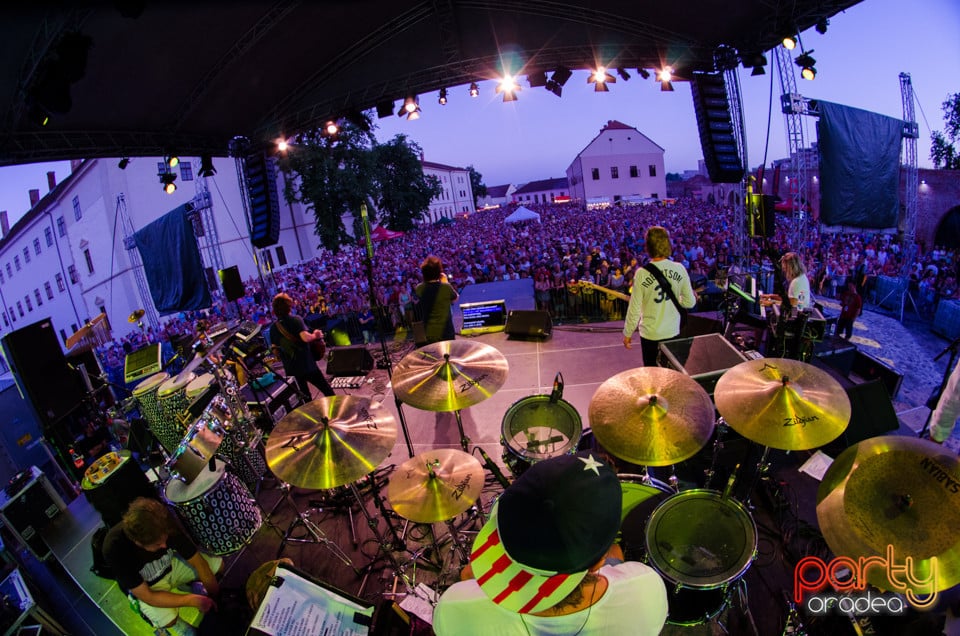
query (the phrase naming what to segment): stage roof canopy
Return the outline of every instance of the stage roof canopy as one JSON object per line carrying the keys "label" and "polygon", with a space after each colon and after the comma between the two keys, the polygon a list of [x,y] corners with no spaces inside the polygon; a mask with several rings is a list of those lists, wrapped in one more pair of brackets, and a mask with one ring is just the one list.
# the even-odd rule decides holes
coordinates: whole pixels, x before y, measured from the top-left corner
{"label": "stage roof canopy", "polygon": [[[157,156],[170,151],[187,156],[228,154],[229,140],[239,135],[265,146],[278,137],[321,125],[324,121],[392,99],[395,114],[403,97],[498,77],[505,71],[524,77],[533,72],[591,68],[599,61],[611,68],[625,68],[635,77],[637,67],[653,70],[670,63],[681,81],[693,70],[712,70],[718,45],[726,45],[743,55],[771,49],[788,32],[802,31],[859,0],[701,0],[597,1],[586,3],[562,0],[434,0],[405,3],[359,0],[320,2],[147,2],[139,0],[57,2],[38,0],[6,6],[0,26],[0,165],[88,157]],[[45,128],[36,123],[45,110],[51,115]]]}

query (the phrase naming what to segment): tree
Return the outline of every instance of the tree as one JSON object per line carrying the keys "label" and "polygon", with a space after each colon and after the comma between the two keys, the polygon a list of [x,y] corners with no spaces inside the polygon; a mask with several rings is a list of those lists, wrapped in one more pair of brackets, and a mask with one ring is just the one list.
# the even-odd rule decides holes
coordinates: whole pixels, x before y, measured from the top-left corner
{"label": "tree", "polygon": [[479,207],[478,202],[479,198],[486,196],[488,191],[486,186],[483,182],[482,176],[471,164],[467,168],[469,173],[470,181],[473,194],[475,207]]}
{"label": "tree", "polygon": [[930,157],[936,169],[960,170],[960,152],[955,145],[960,141],[960,93],[955,93],[948,96],[941,106],[944,113],[945,133],[936,130],[931,133],[931,146]]}
{"label": "tree", "polygon": [[415,221],[421,219],[428,210],[430,201],[442,192],[439,179],[433,175],[424,175],[420,158],[421,150],[418,145],[407,140],[405,135],[399,134],[387,143],[374,145],[372,152],[372,163],[374,170],[374,179],[377,190],[376,203],[383,217],[381,221],[393,230],[406,231],[412,229]]}

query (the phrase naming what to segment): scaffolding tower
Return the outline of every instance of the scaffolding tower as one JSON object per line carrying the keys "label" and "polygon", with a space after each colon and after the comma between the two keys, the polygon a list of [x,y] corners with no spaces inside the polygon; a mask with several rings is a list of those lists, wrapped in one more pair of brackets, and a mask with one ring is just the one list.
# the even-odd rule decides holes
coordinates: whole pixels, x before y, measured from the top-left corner
{"label": "scaffolding tower", "polygon": [[785,47],[777,46],[774,50],[778,74],[781,85],[781,108],[784,115],[788,149],[790,160],[788,199],[792,215],[793,234],[791,244],[793,250],[805,256],[808,243],[808,222],[805,195],[807,191],[807,175],[809,170],[803,126],[803,116],[814,114],[810,109],[809,101],[800,96],[797,87],[793,61],[790,53]]}
{"label": "scaffolding tower", "polygon": [[119,218],[123,232],[123,244],[131,263],[136,283],[141,306],[144,310],[144,318],[149,325],[155,329],[159,329],[159,316],[153,301],[145,275],[143,263],[134,238],[135,230],[131,220],[128,215],[124,193],[117,194],[116,213]]}

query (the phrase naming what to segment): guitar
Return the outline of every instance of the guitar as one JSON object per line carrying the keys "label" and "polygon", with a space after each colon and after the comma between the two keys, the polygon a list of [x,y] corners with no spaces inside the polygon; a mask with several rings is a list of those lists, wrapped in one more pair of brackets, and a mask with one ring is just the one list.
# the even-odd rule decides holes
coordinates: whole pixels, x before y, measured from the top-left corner
{"label": "guitar", "polygon": [[326,349],[325,338],[322,337],[318,339],[313,340],[308,343],[312,354],[317,362],[321,360],[326,356]]}
{"label": "guitar", "polygon": [[[592,289],[606,293],[611,298],[618,298],[628,302],[630,299],[630,295],[607,288],[585,280],[579,280],[575,282],[580,287]],[[702,285],[694,289],[694,292],[699,294],[706,289],[706,285]]]}

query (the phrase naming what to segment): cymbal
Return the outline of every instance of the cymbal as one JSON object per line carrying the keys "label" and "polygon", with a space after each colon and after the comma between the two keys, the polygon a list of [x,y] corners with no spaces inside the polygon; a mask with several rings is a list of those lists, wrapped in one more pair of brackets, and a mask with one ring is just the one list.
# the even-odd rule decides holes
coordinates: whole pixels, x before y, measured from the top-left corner
{"label": "cymbal", "polygon": [[[933,558],[936,557],[936,590],[943,590],[960,583],[960,538],[956,531],[960,523],[960,460],[955,454],[933,442],[913,437],[883,436],[867,439],[844,450],[828,469],[818,489],[817,514],[820,527],[827,544],[836,555],[859,559],[865,556],[887,557],[888,546],[892,546],[896,562],[902,566],[906,557],[913,558],[911,570],[922,581],[930,579]],[[890,590],[885,567],[867,569],[869,583],[881,589]]]}
{"label": "cymbal", "polygon": [[841,385],[826,372],[812,365],[796,360],[777,358],[762,358],[741,363],[726,371],[717,382],[714,393],[717,410],[734,430],[750,440],[768,447],[783,450],[804,450],[819,447],[837,438],[848,427],[851,411],[849,399]]}
{"label": "cymbal", "polygon": [[397,425],[391,413],[363,398],[339,395],[319,398],[300,407],[283,417],[269,436],[265,451],[268,465],[278,479],[299,487],[309,489],[328,489],[351,483],[374,471],[393,449],[397,436]]}
{"label": "cymbal", "polygon": [[392,378],[394,393],[401,401],[419,409],[441,412],[457,411],[478,403],[492,396],[505,382],[508,370],[508,364],[504,356],[494,347],[474,341],[456,340],[433,343],[415,350],[404,357],[397,365]]}
{"label": "cymbal", "polygon": [[668,466],[690,458],[706,445],[712,434],[715,422],[713,405],[708,394],[695,380],[674,370],[657,367],[642,367],[622,372],[608,379],[597,389],[590,402],[588,414],[591,427],[596,439],[604,448],[617,457],[636,464],[651,466]]}
{"label": "cymbal", "polygon": [[128,317],[128,323],[137,323],[145,314],[145,310],[141,308],[133,311]]}
{"label": "cymbal", "polygon": [[482,490],[484,482],[483,470],[479,461],[468,453],[455,449],[436,449],[419,454],[401,464],[390,478],[387,497],[396,513],[407,519],[419,523],[430,523],[449,520],[470,508],[477,500]]}

